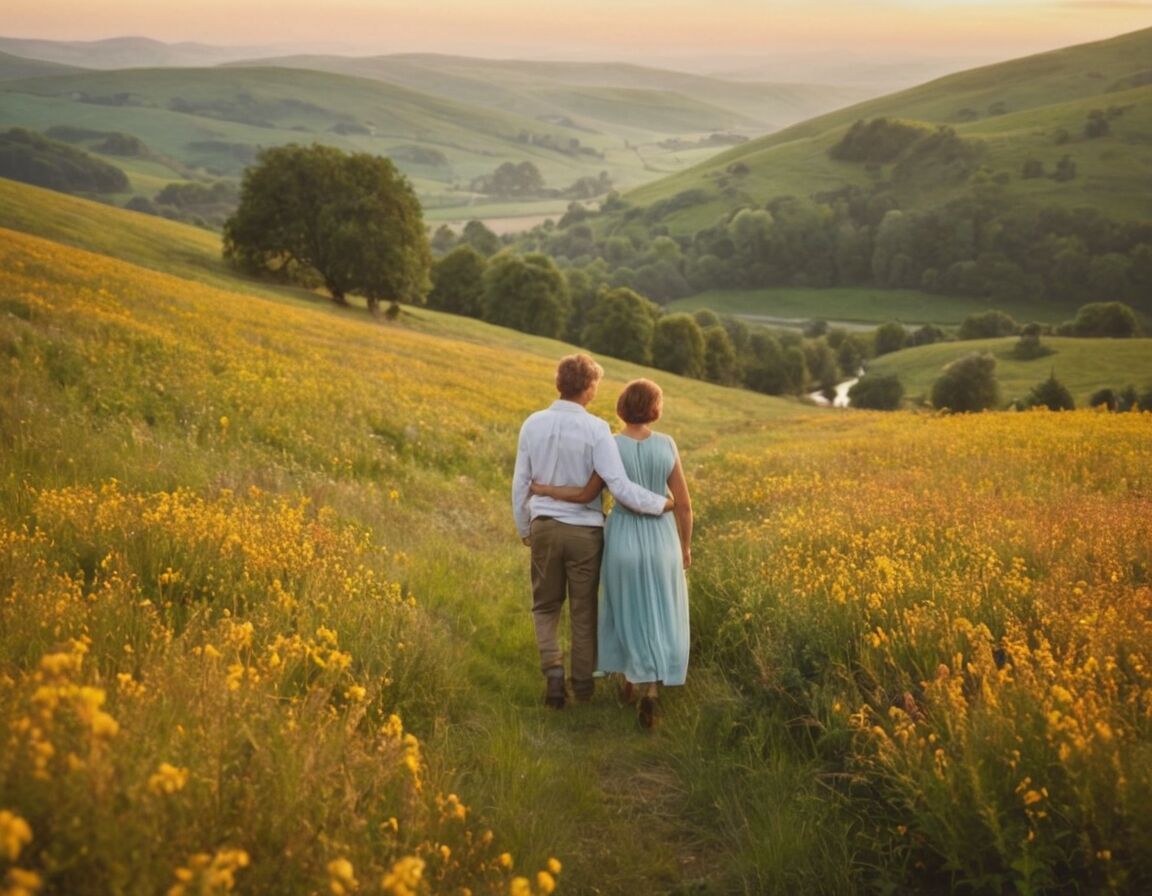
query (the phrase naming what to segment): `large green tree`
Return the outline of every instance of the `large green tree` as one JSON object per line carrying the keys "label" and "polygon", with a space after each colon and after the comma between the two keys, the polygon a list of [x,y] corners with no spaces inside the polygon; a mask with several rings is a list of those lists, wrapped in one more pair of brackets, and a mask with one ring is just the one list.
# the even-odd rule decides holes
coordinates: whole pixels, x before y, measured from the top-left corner
{"label": "large green tree", "polygon": [[224,256],[253,272],[274,272],[298,282],[323,284],[337,304],[345,304],[348,293],[360,293],[374,312],[382,300],[421,304],[428,289],[431,260],[421,207],[408,181],[388,159],[361,153],[348,154],[334,147],[288,145],[264,150],[243,178],[239,208],[224,226]]}
{"label": "large green tree", "polygon": [[486,258],[469,244],[463,243],[434,263],[432,271],[432,288],[427,298],[428,307],[474,318],[481,316],[482,278],[487,265]]}
{"label": "large green tree", "polygon": [[627,287],[603,290],[588,313],[587,322],[582,334],[582,344],[594,352],[649,366],[652,360],[651,344],[656,319],[659,314],[659,307]]}
{"label": "large green tree", "polygon": [[520,256],[509,253],[503,253],[492,258],[482,280],[483,289],[481,303],[483,319],[497,325],[553,338],[560,338],[564,333],[571,309],[567,281],[551,257],[539,254]]}
{"label": "large green tree", "polygon": [[705,370],[705,342],[701,328],[690,314],[674,313],[662,317],[657,321],[653,336],[652,350],[654,366],[660,369],[698,379],[703,377]]}

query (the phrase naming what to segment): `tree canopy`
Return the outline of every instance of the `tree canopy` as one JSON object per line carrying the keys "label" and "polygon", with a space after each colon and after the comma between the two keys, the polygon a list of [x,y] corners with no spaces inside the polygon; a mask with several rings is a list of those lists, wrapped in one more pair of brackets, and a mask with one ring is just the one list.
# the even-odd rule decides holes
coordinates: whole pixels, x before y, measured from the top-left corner
{"label": "tree canopy", "polygon": [[522,257],[508,253],[498,255],[491,260],[483,276],[482,318],[490,323],[553,338],[559,338],[563,335],[571,307],[567,283],[562,273],[550,257],[538,254],[530,254]]}
{"label": "tree canopy", "polygon": [[382,300],[421,304],[429,287],[430,254],[420,205],[407,179],[385,158],[318,145],[307,147],[292,144],[264,150],[243,178],[239,208],[224,226],[224,256],[250,271],[274,272],[297,282],[322,283],[338,304],[345,304],[347,294],[362,294],[373,312]]}
{"label": "tree canopy", "polygon": [[583,344],[595,352],[645,365],[652,364],[651,344],[656,318],[659,313],[658,306],[625,286],[602,291],[587,315],[587,322],[583,332]]}
{"label": "tree canopy", "polygon": [[482,278],[487,265],[485,257],[468,243],[463,243],[434,263],[432,271],[433,288],[426,299],[430,308],[476,318],[481,317]]}
{"label": "tree canopy", "polygon": [[110,193],[126,191],[129,187],[128,179],[122,170],[72,147],[24,129],[15,128],[0,134],[0,176],[62,192],[95,193]]}
{"label": "tree canopy", "polygon": [[691,315],[684,313],[673,313],[660,318],[655,325],[652,348],[654,363],[660,369],[690,377],[702,378],[705,370],[705,341],[700,327]]}

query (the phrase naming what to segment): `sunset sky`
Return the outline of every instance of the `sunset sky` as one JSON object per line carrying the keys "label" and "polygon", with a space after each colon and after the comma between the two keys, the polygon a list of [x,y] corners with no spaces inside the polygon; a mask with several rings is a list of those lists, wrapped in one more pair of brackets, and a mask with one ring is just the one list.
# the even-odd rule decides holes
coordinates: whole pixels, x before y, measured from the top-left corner
{"label": "sunset sky", "polygon": [[1152,2],[1117,2],[1113,0],[782,0],[195,0],[182,4],[158,3],[154,0],[5,0],[0,37],[88,40],[127,35],[145,36],[169,42],[192,41],[231,45],[278,44],[361,54],[421,51],[528,58],[670,60],[679,57],[737,58],[770,54],[824,54],[848,50],[875,57],[890,53],[998,60],[1078,43],[1152,26]]}

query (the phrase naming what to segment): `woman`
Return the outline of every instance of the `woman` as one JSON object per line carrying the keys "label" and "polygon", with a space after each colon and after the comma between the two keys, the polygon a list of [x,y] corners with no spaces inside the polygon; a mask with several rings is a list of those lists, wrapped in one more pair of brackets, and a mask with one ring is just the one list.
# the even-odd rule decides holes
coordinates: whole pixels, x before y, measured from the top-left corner
{"label": "woman", "polygon": [[[623,674],[625,700],[638,698],[638,719],[641,727],[652,728],[659,707],[659,685],[683,685],[686,677],[689,647],[689,617],[685,570],[691,565],[692,509],[686,481],[674,440],[650,428],[662,413],[662,390],[650,380],[640,379],[628,383],[618,399],[616,412],[625,425],[616,438],[626,472],[632,481],[660,494],[669,489],[674,501],[673,514],[656,517],[636,514],[617,503],[607,520],[601,574],[602,599],[599,610],[598,635],[599,669]],[[584,487],[532,485],[534,493],[583,504],[594,499],[604,484],[595,473]]]}

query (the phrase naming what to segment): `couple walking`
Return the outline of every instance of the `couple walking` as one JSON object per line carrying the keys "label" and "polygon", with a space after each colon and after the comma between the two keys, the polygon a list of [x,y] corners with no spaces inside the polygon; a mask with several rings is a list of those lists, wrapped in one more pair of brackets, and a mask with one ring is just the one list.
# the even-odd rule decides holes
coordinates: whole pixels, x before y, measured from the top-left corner
{"label": "couple walking", "polygon": [[[659,686],[684,684],[690,643],[685,570],[691,562],[692,509],[682,466],[673,439],[650,428],[662,412],[662,390],[645,378],[630,382],[618,398],[617,413],[625,427],[614,439],[606,422],[585,410],[596,395],[604,369],[585,353],[563,357],[557,368],[556,387],[560,397],[550,407],[530,415],[521,428],[512,487],[513,514],[521,539],[531,550],[532,612],[549,707],[563,708],[567,698],[564,651],[559,640],[564,599],[569,601],[572,694],[580,702],[593,697],[595,672],[622,674],[624,699],[637,701],[640,725],[651,728],[657,711]],[[606,486],[616,505],[606,522],[599,497]]]}

